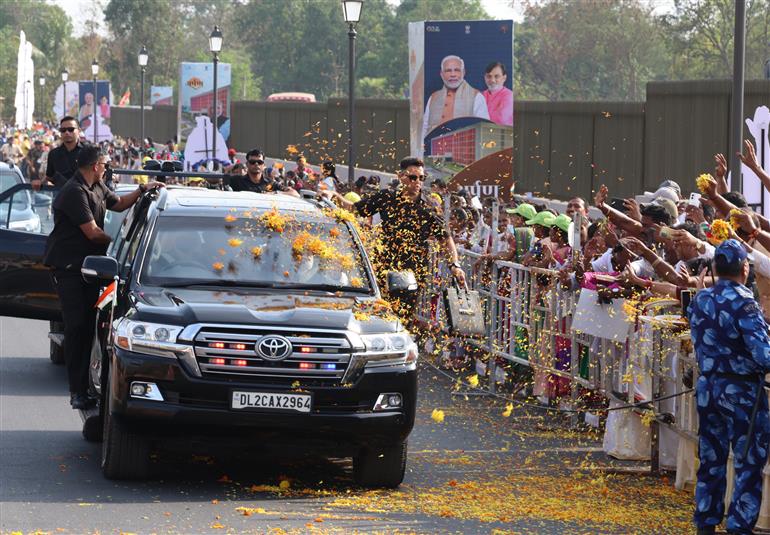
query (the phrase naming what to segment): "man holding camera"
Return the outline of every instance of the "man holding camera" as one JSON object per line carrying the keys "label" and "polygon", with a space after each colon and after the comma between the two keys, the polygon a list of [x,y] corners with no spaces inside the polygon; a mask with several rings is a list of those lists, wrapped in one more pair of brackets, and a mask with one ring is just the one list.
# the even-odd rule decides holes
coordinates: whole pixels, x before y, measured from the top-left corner
{"label": "man holding camera", "polygon": [[52,269],[52,278],[60,300],[64,325],[64,355],[68,376],[71,406],[76,409],[86,409],[92,407],[96,401],[88,397],[88,367],[96,313],[94,307],[100,287],[95,283],[86,282],[80,272],[85,257],[91,255],[104,255],[111,240],[110,236],[104,232],[104,220],[107,209],[120,212],[129,208],[149,189],[163,187],[162,183],[154,182],[140,185],[134,192],[120,197],[108,189],[102,180],[109,159],[97,146],[88,144],[79,146],[76,164],[76,172],[64,185],[53,203],[54,227],[47,240],[44,264]]}

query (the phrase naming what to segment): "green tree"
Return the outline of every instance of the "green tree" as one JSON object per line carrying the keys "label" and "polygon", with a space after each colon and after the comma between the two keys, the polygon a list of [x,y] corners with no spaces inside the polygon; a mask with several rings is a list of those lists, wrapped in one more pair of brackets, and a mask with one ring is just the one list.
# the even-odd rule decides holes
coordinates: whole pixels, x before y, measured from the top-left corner
{"label": "green tree", "polygon": [[[672,79],[716,78],[727,78],[732,77],[734,20],[735,5],[733,0],[675,0],[672,12],[660,17],[674,60],[667,76]],[[748,0],[746,6],[746,65],[745,73],[747,78],[763,78],[763,63],[770,58],[770,0]]]}
{"label": "green tree", "polygon": [[[19,40],[19,31],[24,30],[28,41],[34,46],[33,59],[35,64],[36,90],[39,110],[47,109],[44,117],[49,115],[51,98],[58,83],[60,73],[69,59],[72,28],[71,20],[60,7],[48,4],[42,0],[6,0],[0,3],[0,64],[7,66],[0,70],[0,94],[5,98],[2,113],[2,117],[9,118],[15,113],[13,103],[16,85],[16,69]],[[37,78],[42,75],[46,77],[49,83],[42,89],[37,85]]]}
{"label": "green tree", "polygon": [[515,28],[515,78],[518,98],[544,98],[550,100],[644,100],[645,83],[656,76],[668,66],[668,54],[651,8],[637,0],[598,0],[592,4],[594,9],[586,9],[585,2],[578,0],[548,0],[526,4],[525,20]]}

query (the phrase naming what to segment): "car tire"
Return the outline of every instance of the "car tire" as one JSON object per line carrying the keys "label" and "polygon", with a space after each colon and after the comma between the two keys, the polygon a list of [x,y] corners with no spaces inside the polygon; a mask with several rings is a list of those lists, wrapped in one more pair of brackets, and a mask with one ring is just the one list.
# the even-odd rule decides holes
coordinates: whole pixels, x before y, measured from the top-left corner
{"label": "car tire", "polygon": [[110,389],[110,381],[108,380],[106,386],[103,415],[104,420],[101,465],[103,474],[107,479],[116,480],[126,480],[130,479],[137,480],[146,479],[149,474],[149,443],[146,438],[131,432],[119,421],[112,416],[109,409]]}
{"label": "car tire", "polygon": [[362,449],[353,460],[354,479],[357,484],[366,487],[396,488],[400,485],[404,478],[407,456],[407,441],[388,447]]}
{"label": "car tire", "polygon": [[[63,365],[65,362],[63,345],[58,344],[52,340],[49,341],[50,347],[49,358],[52,363],[58,365]],[[64,324],[61,322],[50,321],[50,332],[55,333],[63,333],[64,329]]]}

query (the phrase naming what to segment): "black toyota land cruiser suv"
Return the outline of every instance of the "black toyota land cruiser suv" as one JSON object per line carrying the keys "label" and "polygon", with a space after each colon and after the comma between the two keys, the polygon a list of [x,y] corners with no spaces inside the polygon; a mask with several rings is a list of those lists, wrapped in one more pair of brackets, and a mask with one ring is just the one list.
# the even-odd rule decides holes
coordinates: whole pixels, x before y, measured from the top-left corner
{"label": "black toyota land cruiser suv", "polygon": [[[106,285],[117,280],[115,303],[100,313],[91,365],[91,386],[100,396],[99,418],[103,473],[110,479],[147,477],[152,442],[174,439],[227,437],[266,444],[302,444],[335,457],[353,456],[355,482],[368,486],[398,487],[404,476],[408,436],[414,424],[417,389],[415,343],[383,301],[360,237],[348,214],[318,202],[285,196],[172,187],[145,196],[125,218],[107,257],[87,257],[81,273]],[[36,277],[37,288],[18,289],[26,268],[40,272],[37,244],[45,237],[12,235],[0,228],[0,314],[57,320],[58,307],[52,287],[38,288],[47,279]],[[16,288],[3,288],[5,279],[16,281]],[[20,243],[27,243],[21,252],[12,250]],[[32,293],[36,304],[27,303]]]}

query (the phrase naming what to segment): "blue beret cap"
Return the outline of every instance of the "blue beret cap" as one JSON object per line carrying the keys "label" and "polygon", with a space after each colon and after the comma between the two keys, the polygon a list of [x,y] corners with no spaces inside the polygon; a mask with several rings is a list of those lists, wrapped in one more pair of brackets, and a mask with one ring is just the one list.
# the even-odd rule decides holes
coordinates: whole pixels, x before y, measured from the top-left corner
{"label": "blue beret cap", "polygon": [[732,265],[742,263],[747,257],[747,253],[741,244],[736,239],[728,239],[721,243],[715,250],[715,260],[720,255],[724,257],[724,263],[727,265]]}

